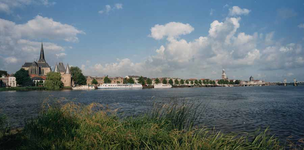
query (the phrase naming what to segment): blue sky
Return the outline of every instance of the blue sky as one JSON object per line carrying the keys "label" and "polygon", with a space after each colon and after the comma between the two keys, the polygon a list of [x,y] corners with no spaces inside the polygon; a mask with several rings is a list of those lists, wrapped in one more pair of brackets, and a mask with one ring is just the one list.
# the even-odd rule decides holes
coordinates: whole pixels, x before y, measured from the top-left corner
{"label": "blue sky", "polygon": [[101,76],[105,75],[114,76],[125,76],[131,74],[153,77],[167,76],[185,78],[208,78],[215,79],[220,78],[221,70],[225,69],[230,79],[248,79],[251,75],[258,79],[269,81],[282,81],[285,77],[289,80],[295,78],[304,81],[304,65],[304,2],[300,0],[287,1],[283,0],[271,1],[201,1],[128,1],[72,0],[59,1],[53,0],[0,0],[0,69],[6,70],[13,73],[19,69],[25,61],[32,61],[38,58],[41,42],[45,42],[46,59],[52,67],[60,61],[75,66],[79,66],[86,75]]}

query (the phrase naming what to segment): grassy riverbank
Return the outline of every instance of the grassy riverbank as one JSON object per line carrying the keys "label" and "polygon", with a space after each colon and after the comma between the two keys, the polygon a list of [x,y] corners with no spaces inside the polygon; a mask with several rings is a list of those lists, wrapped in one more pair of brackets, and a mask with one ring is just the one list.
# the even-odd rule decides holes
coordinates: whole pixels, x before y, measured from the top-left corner
{"label": "grassy riverbank", "polygon": [[190,109],[195,109],[192,107],[188,107],[184,105],[165,105],[161,107],[157,107],[149,113],[144,115],[132,118],[120,119],[115,115],[115,111],[110,110],[98,104],[92,104],[85,106],[73,103],[69,103],[62,106],[58,105],[53,106],[45,105],[44,111],[36,118],[27,121],[24,129],[13,134],[6,133],[0,140],[0,149],[266,149],[284,149],[279,144],[278,140],[268,135],[267,131],[243,135],[231,134],[225,134],[205,128],[197,128],[192,125],[195,118],[195,113],[191,113]]}

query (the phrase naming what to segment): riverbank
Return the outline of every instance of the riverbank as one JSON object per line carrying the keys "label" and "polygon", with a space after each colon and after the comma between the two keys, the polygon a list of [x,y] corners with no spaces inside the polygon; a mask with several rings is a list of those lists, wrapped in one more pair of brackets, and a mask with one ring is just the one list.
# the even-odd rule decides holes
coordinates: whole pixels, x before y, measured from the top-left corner
{"label": "riverbank", "polygon": [[190,110],[197,109],[192,106],[180,105],[166,105],[155,107],[151,112],[135,117],[120,119],[116,116],[116,110],[110,110],[99,104],[93,103],[86,106],[70,102],[61,106],[60,104],[49,107],[46,103],[44,109],[38,117],[27,121],[23,129],[14,133],[7,132],[0,138],[0,148],[3,149],[285,149],[280,145],[278,140],[268,134],[267,130],[261,132],[246,134],[237,134],[233,133],[229,134],[225,134],[206,128],[199,128],[192,125],[196,117],[196,113]]}
{"label": "riverbank", "polygon": [[42,87],[10,87],[6,88],[0,88],[0,91],[26,91],[41,90],[46,90],[46,88]]}

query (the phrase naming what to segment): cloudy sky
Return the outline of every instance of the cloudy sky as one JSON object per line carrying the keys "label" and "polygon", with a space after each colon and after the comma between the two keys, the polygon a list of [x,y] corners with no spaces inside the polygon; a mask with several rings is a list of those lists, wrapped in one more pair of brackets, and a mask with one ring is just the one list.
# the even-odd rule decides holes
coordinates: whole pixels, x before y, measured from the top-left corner
{"label": "cloudy sky", "polygon": [[157,1],[153,0],[149,1],[136,0],[132,1],[100,0],[0,0],[0,70],[6,70],[10,73],[14,73],[22,66],[25,61],[30,62],[38,59],[40,48],[40,43],[43,42],[47,61],[52,67],[59,62],[68,63],[73,66],[79,66],[83,71],[85,75],[101,76],[105,75],[114,76],[139,75],[151,77],[161,77],[165,76],[185,78],[204,78],[217,79],[221,77],[221,70],[225,69],[229,79],[248,79],[251,75],[256,79],[260,79],[268,81],[282,81],[286,77],[289,81],[295,78],[304,81],[304,1],[300,0],[288,1],[284,0],[268,1],[261,0],[249,1],[240,0],[230,1],[225,0],[221,1],[205,0],[189,1]]}

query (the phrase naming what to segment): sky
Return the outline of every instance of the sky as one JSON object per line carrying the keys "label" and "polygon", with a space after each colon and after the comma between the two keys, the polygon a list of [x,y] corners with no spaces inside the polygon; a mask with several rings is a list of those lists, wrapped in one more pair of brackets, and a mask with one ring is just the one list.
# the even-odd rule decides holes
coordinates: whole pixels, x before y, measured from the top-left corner
{"label": "sky", "polygon": [[286,78],[289,82],[295,78],[299,81],[304,81],[304,1],[300,0],[270,0],[266,1],[262,0],[237,0],[233,1],[221,0],[216,1],[210,0],[195,0],[187,1],[171,0],[167,1],[161,0],[134,0],[130,1],[106,0],[92,0],[88,1],[82,0],[0,0],[0,70],[5,70],[12,74],[18,71],[24,63],[38,60],[41,42],[43,42],[47,62],[53,67],[60,62],[81,68],[85,75],[96,76],[113,76],[140,75],[150,77],[202,78],[215,79],[220,79],[222,70],[224,68],[229,79],[235,79],[248,80],[251,75],[256,79],[274,82],[278,81],[282,82]]}

